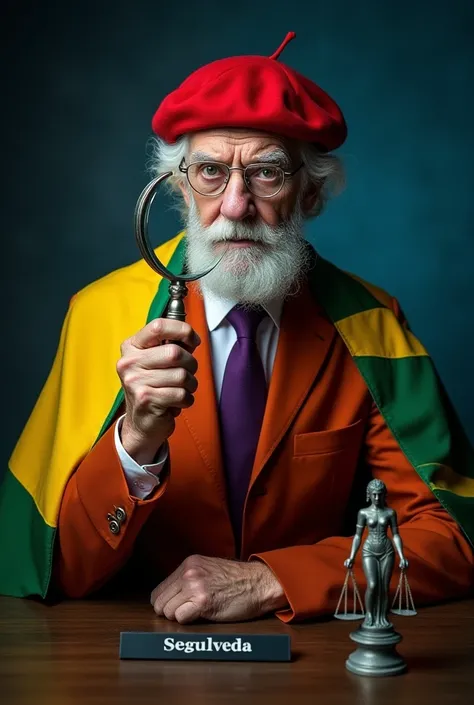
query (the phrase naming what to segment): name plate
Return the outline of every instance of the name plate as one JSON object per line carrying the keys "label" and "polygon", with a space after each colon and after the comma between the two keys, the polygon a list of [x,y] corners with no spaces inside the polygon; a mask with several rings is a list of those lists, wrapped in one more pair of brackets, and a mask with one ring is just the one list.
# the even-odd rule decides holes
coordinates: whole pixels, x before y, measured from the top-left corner
{"label": "name plate", "polygon": [[191,633],[130,632],[121,632],[119,658],[124,659],[183,660],[218,660],[241,661],[291,661],[291,644],[289,635],[222,634]]}

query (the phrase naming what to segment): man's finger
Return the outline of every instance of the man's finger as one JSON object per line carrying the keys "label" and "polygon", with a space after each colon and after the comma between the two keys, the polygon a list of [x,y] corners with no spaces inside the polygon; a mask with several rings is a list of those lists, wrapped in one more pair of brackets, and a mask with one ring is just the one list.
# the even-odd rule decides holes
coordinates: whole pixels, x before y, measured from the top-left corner
{"label": "man's finger", "polygon": [[160,344],[166,340],[174,340],[182,343],[192,350],[200,344],[200,339],[198,335],[188,323],[171,319],[158,318],[151,321],[130,339],[130,343],[135,347],[141,349],[149,348]]}
{"label": "man's finger", "polygon": [[196,361],[192,354],[182,347],[174,344],[166,344],[168,345],[155,346],[134,355],[136,362],[141,368],[149,370],[162,369],[166,369],[180,367],[184,368],[193,374],[197,371],[198,366]]}
{"label": "man's finger", "polygon": [[[159,609],[181,589],[181,575],[180,568],[178,568],[163,581],[152,591],[150,601],[153,606],[158,603]],[[165,595],[169,589],[170,591],[168,598],[163,600],[163,595]],[[172,587],[176,584],[176,588]]]}
{"label": "man's finger", "polygon": [[170,600],[163,605],[162,609],[162,613],[167,619],[171,621],[175,620],[175,613],[178,608],[189,600],[189,594],[186,594],[181,588],[178,593],[173,596]]}
{"label": "man's finger", "polygon": [[157,615],[161,616],[165,614],[164,609],[167,604],[179,593],[181,592],[182,585],[180,581],[176,581],[171,585],[163,592],[157,596],[153,604],[154,610]]}
{"label": "man's finger", "polygon": [[174,618],[178,623],[183,624],[187,624],[195,621],[201,617],[201,611],[199,607],[193,602],[188,600],[175,609]]}

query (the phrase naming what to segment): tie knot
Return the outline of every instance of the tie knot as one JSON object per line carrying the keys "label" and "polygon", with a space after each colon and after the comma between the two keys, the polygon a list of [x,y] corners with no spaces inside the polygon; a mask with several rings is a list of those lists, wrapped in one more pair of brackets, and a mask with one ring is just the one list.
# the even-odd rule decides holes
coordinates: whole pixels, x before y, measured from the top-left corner
{"label": "tie knot", "polygon": [[237,305],[226,316],[227,320],[231,323],[235,330],[238,338],[250,338],[254,340],[258,326],[266,314],[265,310],[261,307],[250,309],[245,309],[238,305]]}

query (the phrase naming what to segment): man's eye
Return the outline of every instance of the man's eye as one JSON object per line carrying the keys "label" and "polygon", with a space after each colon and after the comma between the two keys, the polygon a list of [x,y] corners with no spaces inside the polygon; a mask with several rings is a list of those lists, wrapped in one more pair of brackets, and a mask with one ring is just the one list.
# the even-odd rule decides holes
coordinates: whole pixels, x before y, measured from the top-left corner
{"label": "man's eye", "polygon": [[219,168],[216,165],[208,164],[206,165],[205,165],[201,168],[201,172],[204,176],[209,177],[217,176],[220,172]]}
{"label": "man's eye", "polygon": [[277,171],[272,168],[267,167],[260,169],[260,170],[257,175],[260,178],[266,179],[270,180],[276,178],[277,174]]}

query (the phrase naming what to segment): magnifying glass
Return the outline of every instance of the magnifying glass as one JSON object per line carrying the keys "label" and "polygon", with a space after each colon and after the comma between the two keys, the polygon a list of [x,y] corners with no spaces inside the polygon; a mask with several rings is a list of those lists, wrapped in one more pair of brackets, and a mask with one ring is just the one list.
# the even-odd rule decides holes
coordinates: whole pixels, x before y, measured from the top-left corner
{"label": "magnifying glass", "polygon": [[217,266],[224,256],[225,252],[206,270],[195,274],[176,274],[172,272],[159,260],[149,242],[148,235],[148,220],[150,209],[160,184],[174,173],[170,171],[156,177],[144,188],[137,201],[134,218],[135,235],[138,246],[144,259],[151,268],[160,275],[170,281],[169,289],[170,299],[167,309],[166,318],[184,321],[186,316],[184,300],[188,292],[186,283],[195,281],[207,275]]}

